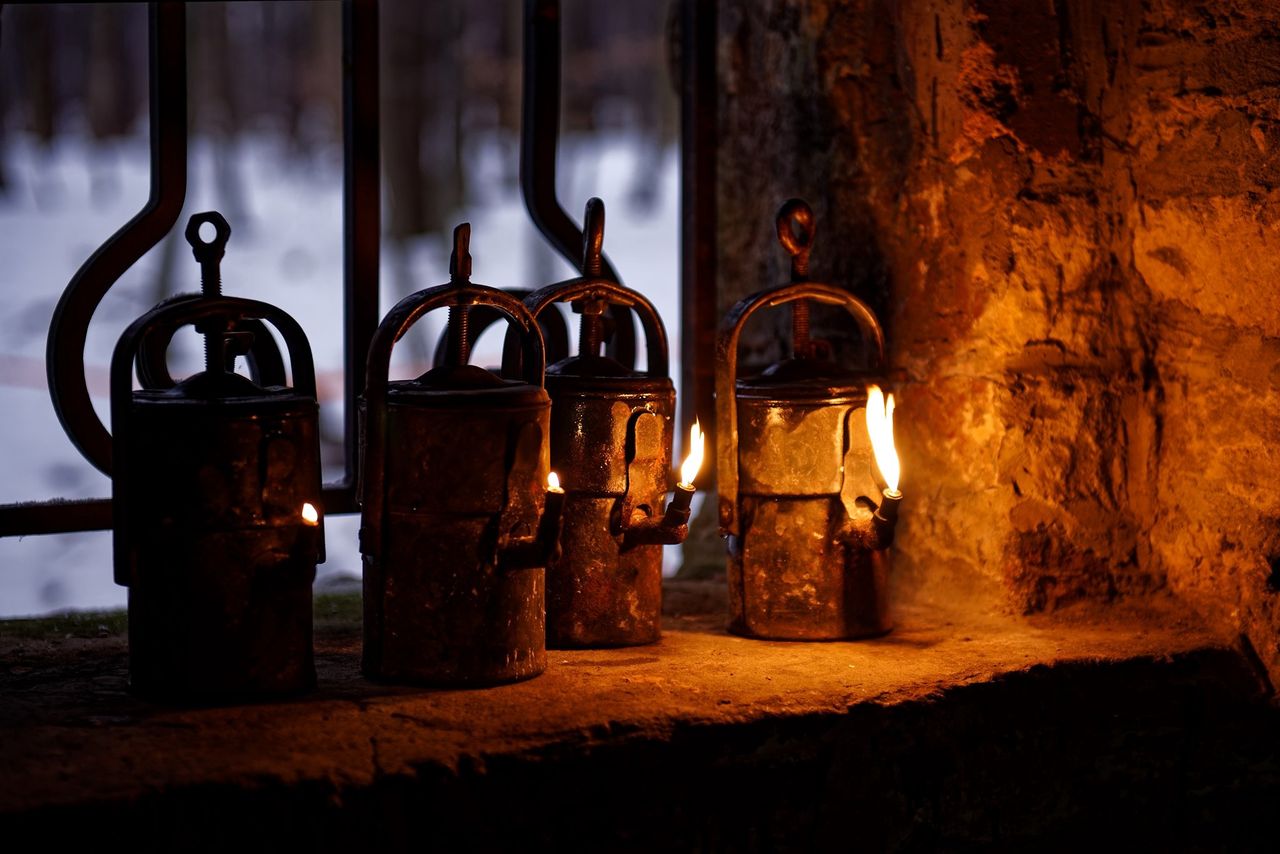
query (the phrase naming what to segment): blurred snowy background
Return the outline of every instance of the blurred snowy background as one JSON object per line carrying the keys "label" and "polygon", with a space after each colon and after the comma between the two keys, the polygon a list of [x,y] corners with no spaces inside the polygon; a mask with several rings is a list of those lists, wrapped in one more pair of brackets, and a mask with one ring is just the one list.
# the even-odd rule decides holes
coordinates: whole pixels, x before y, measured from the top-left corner
{"label": "blurred snowy background", "polygon": [[[87,378],[100,416],[106,421],[106,365],[123,326],[167,295],[198,289],[198,267],[180,233],[189,214],[206,209],[222,210],[234,229],[222,270],[226,292],[275,302],[300,320],[310,338],[320,377],[326,480],[341,474],[341,152],[340,9],[336,2],[191,3],[187,12],[192,136],[187,207],[175,231],[117,282],[94,316],[85,353]],[[108,496],[110,482],[79,456],[56,420],[46,387],[43,358],[51,312],[68,280],[96,247],[140,209],[149,194],[145,4],[5,6],[0,15],[0,348],[0,502]],[[385,0],[381,3],[383,200],[382,312],[406,293],[447,280],[447,236],[456,222],[471,221],[474,280],[499,287],[535,287],[573,275],[571,268],[547,248],[528,220],[517,189],[521,4],[515,0],[432,3]],[[607,202],[606,250],[625,281],[655,300],[673,342],[678,341],[678,193],[677,104],[669,73],[666,2],[602,4],[565,0],[559,198],[576,219],[592,194]],[[0,539],[0,616],[123,605],[126,591],[111,582],[109,532]],[[359,575],[355,516],[328,518],[328,562],[319,569],[321,582]],[[408,376],[428,354],[444,318],[433,314],[398,350],[398,376]],[[192,334],[176,342],[170,358],[175,375],[198,371],[198,343]],[[494,328],[479,342],[477,363],[496,363],[501,332]],[[668,549],[668,570],[678,564],[678,552]]]}

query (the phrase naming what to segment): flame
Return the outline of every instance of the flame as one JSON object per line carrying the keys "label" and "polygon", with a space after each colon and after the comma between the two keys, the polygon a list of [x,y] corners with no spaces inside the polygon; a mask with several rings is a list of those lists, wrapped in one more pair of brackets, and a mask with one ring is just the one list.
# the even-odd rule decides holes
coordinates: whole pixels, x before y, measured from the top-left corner
{"label": "flame", "polygon": [[307,502],[302,505],[301,512],[301,517],[304,523],[309,526],[315,526],[319,524],[319,514],[317,508],[312,504]]}
{"label": "flame", "polygon": [[680,483],[687,487],[692,487],[694,480],[700,469],[704,458],[704,441],[705,437],[700,428],[699,422],[697,418],[691,428],[686,458],[681,466]]}
{"label": "flame", "polygon": [[891,393],[886,400],[880,388],[873,384],[868,390],[868,401],[866,409],[867,426],[877,465],[885,480],[889,492],[897,493],[900,474],[900,465],[894,441],[893,428],[894,397]]}
{"label": "flame", "polygon": [[552,471],[548,473],[547,482],[548,490],[553,491],[562,491],[559,478],[556,472]]}

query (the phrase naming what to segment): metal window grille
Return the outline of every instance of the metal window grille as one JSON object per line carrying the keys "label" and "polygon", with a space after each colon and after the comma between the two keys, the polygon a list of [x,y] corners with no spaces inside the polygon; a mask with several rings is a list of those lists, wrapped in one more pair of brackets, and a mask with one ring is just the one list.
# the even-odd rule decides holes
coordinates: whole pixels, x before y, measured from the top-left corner
{"label": "metal window grille", "polygon": [[[150,197],[143,209],[96,250],[72,277],[55,309],[46,348],[46,367],[52,403],[69,438],[89,462],[109,476],[111,469],[111,437],[93,409],[85,376],[84,349],[89,323],[98,304],[121,275],[171,231],[180,216],[187,193],[187,71],[185,2],[149,3]],[[376,0],[343,0],[342,34],[343,139],[344,475],[324,488],[326,513],[355,513],[358,455],[357,398],[362,392],[365,355],[379,319],[380,210],[378,9]],[[716,0],[679,0],[681,92],[681,242],[682,384],[689,402],[682,419],[690,423],[696,410],[706,423],[712,411],[715,303]],[[560,63],[559,0],[525,0],[521,187],[532,221],[554,248],[577,266],[582,234],[555,198],[555,165],[559,115]],[[109,529],[112,517],[110,499],[58,500],[0,505],[0,537]],[[618,347],[630,346],[622,335]]]}

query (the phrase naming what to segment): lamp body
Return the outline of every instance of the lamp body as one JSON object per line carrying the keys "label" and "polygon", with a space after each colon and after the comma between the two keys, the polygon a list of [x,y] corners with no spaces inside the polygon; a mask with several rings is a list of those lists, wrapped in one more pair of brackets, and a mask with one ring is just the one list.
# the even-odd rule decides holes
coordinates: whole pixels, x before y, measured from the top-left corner
{"label": "lamp body", "polygon": [[545,669],[545,567],[508,564],[502,560],[502,549],[509,540],[535,535],[544,501],[550,405],[546,392],[536,385],[484,380],[482,368],[461,369],[487,386],[442,388],[418,381],[390,383],[386,399],[386,463],[379,479],[385,492],[379,549],[364,549],[365,673],[376,679],[436,685],[488,685],[533,677]]}
{"label": "lamp body", "polygon": [[[115,578],[128,588],[130,687],[137,694],[166,702],[199,703],[250,700],[298,693],[315,685],[312,645],[312,584],[324,551],[318,412],[312,354],[300,325],[277,307],[251,300],[207,294],[172,298],[133,322],[117,343],[111,365],[112,473]],[[230,372],[221,359],[210,360],[204,371],[175,384],[161,358],[177,328],[194,325],[210,336],[245,344],[253,379]],[[263,324],[273,324],[286,344],[292,368],[293,386],[285,387],[282,354]],[[317,512],[308,520],[302,512],[307,503]],[[135,370],[143,388],[133,390]]]}
{"label": "lamp body", "polygon": [[[669,358],[665,328],[654,305],[638,292],[601,276],[605,204],[593,197],[584,209],[583,276],[543,287],[525,298],[525,305],[537,320],[556,315],[555,303],[569,303],[582,317],[578,354],[549,366],[545,382],[552,399],[551,465],[559,474],[566,493],[561,549],[548,566],[548,644],[555,648],[632,646],[656,642],[661,635],[662,545],[681,543],[686,538],[688,514],[674,516],[664,511],[671,478],[675,392],[668,370]],[[643,372],[600,353],[609,311],[622,306],[634,312],[644,333],[647,365]],[[503,358],[510,368],[519,362],[517,351],[508,345]],[[630,314],[621,314],[629,327]]]}
{"label": "lamp body", "polygon": [[147,696],[195,700],[292,694],[313,687],[315,679],[312,651],[312,586],[323,543],[320,527],[305,524],[300,513],[304,502],[319,503],[320,473],[316,400],[293,395],[216,401],[183,398],[143,391],[134,394],[131,458],[136,461],[125,500],[131,503],[134,570],[129,589],[130,684],[134,691]]}
{"label": "lamp body", "polygon": [[634,376],[590,377],[550,367],[546,385],[552,400],[551,433],[551,468],[559,473],[567,493],[560,555],[548,566],[547,639],[552,648],[629,646],[657,642],[661,633],[662,543],[628,536],[633,526],[662,517],[671,470],[675,392],[670,378]]}
{"label": "lamp body", "polygon": [[891,552],[867,548],[844,535],[851,522],[872,514],[871,507],[858,499],[877,492],[871,476],[871,447],[865,428],[866,386],[822,383],[778,385],[764,380],[739,380],[737,384],[739,498],[740,533],[729,538],[728,580],[732,631],[753,637],[796,640],[849,639],[883,634],[892,628],[887,591]]}
{"label": "lamp body", "polygon": [[[543,386],[545,362],[544,343],[536,322],[518,298],[470,281],[469,224],[455,228],[450,283],[416,292],[400,301],[383,320],[371,341],[361,413],[361,547],[364,569],[364,672],[373,679],[439,686],[483,686],[531,678],[545,670],[545,568],[558,543],[560,503],[547,501],[550,400]],[[430,310],[449,308],[448,359],[414,380],[388,381],[392,349],[410,327]],[[519,379],[469,365],[469,314],[473,309],[494,310],[505,318],[523,356]]]}

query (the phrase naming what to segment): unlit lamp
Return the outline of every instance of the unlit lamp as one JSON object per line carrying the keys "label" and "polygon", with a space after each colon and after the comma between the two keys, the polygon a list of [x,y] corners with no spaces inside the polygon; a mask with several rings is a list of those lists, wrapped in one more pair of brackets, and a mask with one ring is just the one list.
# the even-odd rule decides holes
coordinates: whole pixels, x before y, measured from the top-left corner
{"label": "unlit lamp", "polygon": [[[295,694],[313,686],[312,589],[316,566],[324,558],[324,532],[318,507],[321,490],[318,408],[312,355],[302,328],[288,314],[266,303],[221,295],[218,267],[231,231],[226,220],[214,211],[192,216],[185,233],[202,268],[203,293],[168,299],[129,325],[114,350],[111,369],[113,527],[116,581],[129,587],[130,688],[145,697],[172,702],[214,703]],[[192,325],[206,337],[206,370],[175,383],[161,358],[177,330]],[[294,385],[284,383],[283,364],[267,325],[275,326],[287,348]],[[252,379],[230,371],[236,355],[252,354]],[[213,225],[215,236],[207,241],[199,235],[201,225]],[[132,389],[135,371],[143,388]]]}

